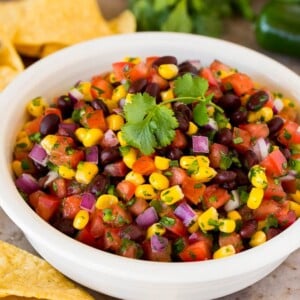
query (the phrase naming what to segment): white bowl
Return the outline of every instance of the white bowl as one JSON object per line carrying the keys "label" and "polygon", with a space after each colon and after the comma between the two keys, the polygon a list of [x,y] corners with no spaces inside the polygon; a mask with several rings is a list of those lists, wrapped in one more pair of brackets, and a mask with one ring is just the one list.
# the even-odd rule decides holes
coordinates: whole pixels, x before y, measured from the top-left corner
{"label": "white bowl", "polygon": [[210,299],[223,296],[244,288],[263,278],[285,260],[289,254],[300,247],[300,219],[282,233],[264,244],[233,256],[217,260],[187,263],[161,263],[129,259],[101,251],[82,244],[64,235],[39,218],[20,196],[14,184],[10,165],[15,137],[24,119],[25,104],[32,98],[41,95],[51,98],[68,89],[79,79],[88,79],[92,75],[111,69],[111,63],[119,60],[126,56],[174,55],[181,61],[188,59],[200,59],[204,66],[218,59],[250,75],[257,80],[294,99],[300,100],[300,80],[297,75],[285,67],[267,57],[248,49],[225,41],[193,35],[170,33],[139,33],[98,39],[65,49],[38,62],[27,69],[2,93],[0,101],[0,167],[1,173],[0,188],[1,206],[8,215],[24,233],[33,246],[43,257],[64,274],[83,285],[100,292],[124,299],[198,299]]}

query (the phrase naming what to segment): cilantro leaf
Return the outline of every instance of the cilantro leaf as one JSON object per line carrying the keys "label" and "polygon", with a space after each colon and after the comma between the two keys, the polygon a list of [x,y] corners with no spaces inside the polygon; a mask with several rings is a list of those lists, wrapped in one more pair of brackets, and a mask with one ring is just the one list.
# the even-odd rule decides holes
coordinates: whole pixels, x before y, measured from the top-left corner
{"label": "cilantro leaf", "polygon": [[207,124],[209,120],[208,113],[206,108],[206,104],[203,102],[199,102],[195,107],[193,110],[193,120],[200,126],[202,126]]}

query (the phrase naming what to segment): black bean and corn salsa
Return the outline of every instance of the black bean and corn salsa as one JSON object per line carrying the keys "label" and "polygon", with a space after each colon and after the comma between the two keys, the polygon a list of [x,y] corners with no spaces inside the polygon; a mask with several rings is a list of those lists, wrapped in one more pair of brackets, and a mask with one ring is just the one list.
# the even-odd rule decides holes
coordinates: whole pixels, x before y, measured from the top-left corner
{"label": "black bean and corn salsa", "polygon": [[127,257],[155,261],[175,262],[184,261],[198,261],[222,258],[261,245],[287,228],[300,217],[300,130],[295,102],[257,83],[246,74],[216,59],[208,66],[203,66],[199,60],[187,60],[179,63],[175,56],[154,56],[143,59],[136,57],[130,57],[112,64],[112,71],[95,75],[90,80],[78,82],[64,94],[56,96],[51,103],[40,96],[28,102],[27,109],[29,119],[17,135],[13,156],[12,166],[15,176],[15,183],[22,196],[39,216],[63,233],[81,242],[104,251]]}

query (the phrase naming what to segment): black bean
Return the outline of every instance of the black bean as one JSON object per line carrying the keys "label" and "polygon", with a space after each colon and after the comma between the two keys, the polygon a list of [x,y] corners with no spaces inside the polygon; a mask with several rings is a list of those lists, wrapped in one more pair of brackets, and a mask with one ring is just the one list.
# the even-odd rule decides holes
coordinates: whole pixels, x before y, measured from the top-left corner
{"label": "black bean", "polygon": [[240,108],[241,104],[241,102],[240,97],[232,93],[227,93],[218,99],[217,104],[225,110],[228,111],[234,111]]}
{"label": "black bean", "polygon": [[240,234],[242,238],[251,238],[251,237],[256,231],[258,226],[258,222],[255,220],[254,219],[250,220],[244,221],[242,225],[240,230]]}
{"label": "black bean", "polygon": [[244,168],[249,169],[253,166],[259,163],[258,157],[257,156],[255,152],[251,150],[247,150],[244,154],[243,159]]}
{"label": "black bean", "polygon": [[57,106],[60,110],[64,119],[67,118],[71,117],[74,105],[74,104],[70,97],[65,95],[63,95],[59,97],[57,101]]}
{"label": "black bean", "polygon": [[89,185],[88,184],[87,191],[95,195],[96,196],[98,196],[106,192],[110,184],[110,180],[108,176],[104,174],[98,174],[98,176],[97,174]]}
{"label": "black bean", "polygon": [[62,217],[64,216],[55,216],[53,220],[51,220],[51,222],[52,226],[61,232],[67,235],[72,237],[75,235],[76,231],[76,230],[73,225],[73,220],[71,219],[67,219]]}
{"label": "black bean", "polygon": [[170,148],[167,154],[167,157],[172,160],[177,160],[183,155],[183,151],[181,149],[177,148]]}
{"label": "black bean", "polygon": [[177,65],[177,58],[173,56],[161,56],[152,63],[153,66],[159,66],[163,64],[173,64]]}
{"label": "black bean", "polygon": [[109,111],[108,107],[104,102],[102,99],[96,99],[92,101],[91,102],[91,106],[96,110],[103,110],[104,115],[107,116],[109,115]]}
{"label": "black bean", "polygon": [[102,150],[101,149],[100,156],[100,162],[102,165],[106,165],[110,163],[114,162],[120,159],[121,157],[120,151],[119,151],[118,147],[114,147],[112,148],[106,148]]}
{"label": "black bean", "polygon": [[138,79],[132,82],[128,90],[129,93],[136,93],[143,92],[147,85],[147,80],[143,78],[139,79]]}
{"label": "black bean", "polygon": [[284,122],[281,117],[275,117],[273,118],[267,123],[269,130],[270,137],[271,136],[275,135],[283,126],[284,124]]}
{"label": "black bean", "polygon": [[291,151],[287,148],[282,148],[281,151],[287,160],[289,160],[290,159],[292,154],[291,155]]}
{"label": "black bean", "polygon": [[215,137],[215,141],[220,144],[228,146],[229,145],[232,143],[232,133],[230,129],[226,128],[222,128],[216,133]]}
{"label": "black bean", "polygon": [[233,170],[236,174],[236,178],[235,180],[238,186],[245,186],[249,184],[249,180],[248,176],[243,170],[239,169],[235,169]]}
{"label": "black bean", "polygon": [[178,127],[181,131],[186,132],[189,128],[189,121],[185,115],[183,113],[179,112],[175,112],[175,116],[178,122]]}
{"label": "black bean", "polygon": [[228,181],[230,182],[225,182],[222,184],[220,186],[225,189],[229,191],[233,190],[237,188],[237,183],[234,181]]}
{"label": "black bean", "polygon": [[192,112],[192,111],[186,104],[178,102],[176,102],[173,106],[174,113],[175,112],[180,112],[185,115],[188,120],[191,121],[193,117]]}
{"label": "black bean", "polygon": [[263,107],[265,103],[269,100],[269,95],[264,91],[258,91],[250,96],[246,104],[247,109],[251,111],[256,111]]}
{"label": "black bean", "polygon": [[160,86],[156,83],[149,83],[146,87],[145,92],[152,96],[153,97],[157,99],[160,99]]}
{"label": "black bean", "polygon": [[214,178],[213,181],[218,184],[223,184],[227,182],[231,182],[235,180],[236,177],[236,173],[234,171],[224,170],[220,170]]}
{"label": "black bean", "polygon": [[246,111],[242,109],[239,109],[235,111],[230,115],[230,120],[232,124],[236,126],[240,124],[246,123],[247,121],[247,111]]}
{"label": "black bean", "polygon": [[186,73],[196,74],[194,75],[198,74],[199,70],[193,65],[189,62],[184,62],[180,64],[179,63],[178,69],[179,67],[179,74],[182,75]]}
{"label": "black bean", "polygon": [[53,134],[57,132],[59,127],[60,119],[58,115],[56,114],[46,114],[48,115],[44,116],[41,122],[40,127],[40,132],[42,136],[45,136],[49,134]]}

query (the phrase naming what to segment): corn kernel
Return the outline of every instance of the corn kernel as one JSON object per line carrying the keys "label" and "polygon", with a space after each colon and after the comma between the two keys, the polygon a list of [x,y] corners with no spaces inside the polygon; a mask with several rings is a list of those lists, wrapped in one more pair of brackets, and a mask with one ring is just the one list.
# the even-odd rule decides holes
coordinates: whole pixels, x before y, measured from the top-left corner
{"label": "corn kernel", "polygon": [[81,81],[76,87],[77,90],[82,94],[85,101],[89,101],[93,100],[93,98],[91,94],[91,82],[86,81]]}
{"label": "corn kernel", "polygon": [[14,160],[12,163],[12,168],[14,173],[18,178],[23,172],[23,170],[21,161],[17,160]]}
{"label": "corn kernel", "polygon": [[46,136],[42,139],[40,143],[41,145],[47,153],[48,154],[50,154],[53,148],[57,142],[57,136],[53,135],[48,135]]}
{"label": "corn kernel", "polygon": [[137,64],[141,62],[141,58],[139,57],[126,57],[122,60],[125,62],[131,62],[129,63]]}
{"label": "corn kernel", "polygon": [[102,194],[102,195],[98,197],[95,205],[97,209],[104,209],[109,208],[113,205],[117,204],[119,200],[118,199],[115,195],[107,194]]}
{"label": "corn kernel", "polygon": [[265,170],[265,169],[258,165],[253,165],[255,166],[252,166],[248,174],[249,179],[254,187],[260,188],[262,189],[266,188],[268,184],[266,175]]}
{"label": "corn kernel", "polygon": [[113,113],[113,110],[119,107],[119,100],[115,100],[104,98],[102,99],[103,101],[107,106],[110,113]]}
{"label": "corn kernel", "polygon": [[174,96],[173,89],[169,89],[164,91],[163,91],[160,93],[162,101],[166,101],[172,99],[174,99]]}
{"label": "corn kernel", "polygon": [[125,180],[126,180],[130,182],[131,182],[137,186],[143,184],[145,181],[144,177],[139,173],[132,171],[131,171],[125,176]]}
{"label": "corn kernel", "polygon": [[255,112],[249,112],[248,115],[248,122],[253,123],[258,121],[262,121],[266,122],[270,121],[273,117],[273,112],[272,108],[264,106],[259,110]]}
{"label": "corn kernel", "polygon": [[138,198],[142,198],[148,200],[150,200],[156,198],[157,195],[152,185],[150,184],[143,184],[136,187],[135,196]]}
{"label": "corn kernel", "polygon": [[136,149],[132,148],[131,148],[126,152],[127,153],[123,155],[123,161],[127,167],[131,169],[133,166],[133,165],[137,159],[137,154],[138,154]]}
{"label": "corn kernel", "polygon": [[227,233],[231,233],[235,231],[236,226],[236,222],[234,220],[230,219],[219,219],[219,230],[222,232]]}
{"label": "corn kernel", "polygon": [[103,132],[101,129],[95,128],[88,129],[81,127],[77,129],[76,128],[75,134],[78,139],[82,142],[85,147],[90,147],[95,145],[99,143],[100,140],[103,136]]}
{"label": "corn kernel", "polygon": [[134,95],[134,93],[127,93],[126,97],[125,98],[125,103],[132,103],[132,99]]}
{"label": "corn kernel", "polygon": [[178,74],[178,69],[177,65],[173,64],[162,64],[158,67],[158,71],[159,75],[165,79],[169,80],[177,76]]}
{"label": "corn kernel", "polygon": [[242,218],[239,212],[235,210],[231,210],[233,211],[229,211],[227,214],[227,216],[230,220],[231,219],[235,221],[241,220]]}
{"label": "corn kernel", "polygon": [[169,205],[171,205],[179,201],[184,198],[184,195],[179,185],[174,185],[169,188],[162,190],[160,195],[160,199],[164,202]]}
{"label": "corn kernel", "polygon": [[88,223],[89,219],[89,215],[88,211],[84,210],[79,210],[75,216],[75,217],[73,221],[73,227],[76,229],[80,230],[84,228]]}
{"label": "corn kernel", "polygon": [[299,218],[300,216],[300,204],[294,201],[289,201],[289,208],[294,211],[297,217]]}
{"label": "corn kernel", "polygon": [[233,245],[229,244],[221,247],[213,253],[213,259],[218,259],[230,256],[235,254],[236,253],[235,249]]}
{"label": "corn kernel", "polygon": [[282,100],[284,107],[294,107],[295,105],[293,101],[291,99],[287,98],[283,98]]}
{"label": "corn kernel", "polygon": [[199,216],[197,221],[200,228],[203,232],[204,232],[215,229],[217,225],[218,221],[218,213],[216,209],[217,208],[211,207],[205,211]]}
{"label": "corn kernel", "polygon": [[259,222],[258,220],[257,230],[261,230],[266,227],[267,223],[267,221],[265,220],[260,220]]}
{"label": "corn kernel", "polygon": [[63,165],[61,165],[60,167],[59,165],[58,171],[59,175],[64,178],[69,180],[74,178],[75,176],[75,171],[73,169]]}
{"label": "corn kernel", "polygon": [[77,169],[75,174],[75,178],[79,183],[88,184],[89,184],[98,172],[98,168],[96,164],[89,162],[81,162],[77,165]]}
{"label": "corn kernel", "polygon": [[245,95],[241,97],[240,98],[242,106],[246,106],[247,103],[249,99],[250,95],[248,94]]}
{"label": "corn kernel", "polygon": [[124,119],[121,115],[115,114],[110,114],[106,119],[108,126],[108,128],[114,131],[117,131],[121,129],[125,122],[124,123]]}
{"label": "corn kernel", "polygon": [[113,101],[117,101],[121,100],[121,99],[126,97],[127,93],[127,91],[124,85],[120,84],[122,85],[117,86],[113,91],[112,95],[112,99]]}
{"label": "corn kernel", "polygon": [[196,168],[196,170],[199,166],[198,162],[195,156],[190,155],[188,156],[182,156],[180,159],[179,164],[181,168],[185,169],[189,169],[193,166],[197,167]]}
{"label": "corn kernel", "polygon": [[291,195],[292,198],[295,202],[300,203],[300,190],[297,190],[296,193],[292,194]]}
{"label": "corn kernel", "polygon": [[117,83],[116,77],[114,72],[111,72],[109,75],[109,82],[113,84],[116,83]]}
{"label": "corn kernel", "polygon": [[120,146],[126,146],[127,144],[127,143],[123,137],[123,135],[122,131],[118,131],[117,134],[117,138],[120,144]]}
{"label": "corn kernel", "polygon": [[213,106],[209,105],[207,107],[207,112],[209,117],[213,117],[215,112],[215,108]]}
{"label": "corn kernel", "polygon": [[194,210],[197,216],[196,221],[191,223],[188,228],[188,232],[190,233],[194,233],[198,231],[199,230],[199,226],[198,221],[197,221],[199,217],[203,212],[199,210],[195,210],[197,209]]}
{"label": "corn kernel", "polygon": [[265,232],[261,230],[257,231],[252,235],[252,236],[249,243],[251,247],[253,247],[263,244],[267,240]]}
{"label": "corn kernel", "polygon": [[203,155],[197,155],[196,158],[198,162],[199,167],[209,167],[210,161],[208,157]]}
{"label": "corn kernel", "polygon": [[33,145],[33,144],[27,135],[17,140],[16,144],[16,148],[17,148],[23,151],[30,151],[32,149]]}
{"label": "corn kernel", "polygon": [[213,179],[216,175],[217,173],[214,168],[208,167],[200,167],[197,172],[191,174],[191,177],[196,180],[203,183],[204,182],[208,182]]}
{"label": "corn kernel", "polygon": [[152,238],[150,237],[154,235],[158,235],[162,236],[166,231],[166,228],[162,225],[159,223],[156,223],[152,224],[149,228],[148,226],[146,237],[148,239]]}
{"label": "corn kernel", "polygon": [[155,167],[159,170],[163,171],[168,169],[170,165],[170,161],[171,161],[170,159],[160,156],[155,156],[154,161]]}
{"label": "corn kernel", "polygon": [[264,190],[261,188],[253,187],[250,192],[249,195],[247,202],[247,206],[251,209],[255,209],[259,207],[262,201],[264,193]]}
{"label": "corn kernel", "polygon": [[189,124],[189,125],[188,129],[186,133],[191,136],[197,133],[198,129],[197,125],[194,123],[190,121]]}
{"label": "corn kernel", "polygon": [[80,127],[75,130],[75,134],[78,139],[78,140],[82,142],[84,139],[88,131],[88,129],[83,127]]}
{"label": "corn kernel", "polygon": [[153,172],[149,177],[149,180],[150,184],[155,188],[153,189],[160,190],[167,189],[169,186],[169,181],[167,177],[162,174],[161,174],[157,172]]}
{"label": "corn kernel", "polygon": [[42,97],[38,97],[33,99],[27,104],[27,107],[26,107],[29,114],[34,117],[38,117],[42,116],[45,110],[48,105],[46,101]]}
{"label": "corn kernel", "polygon": [[217,76],[221,79],[225,79],[224,78],[229,76],[237,72],[233,69],[229,70],[220,70],[217,72]]}

